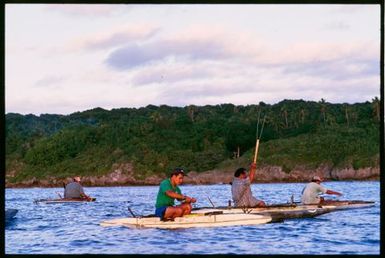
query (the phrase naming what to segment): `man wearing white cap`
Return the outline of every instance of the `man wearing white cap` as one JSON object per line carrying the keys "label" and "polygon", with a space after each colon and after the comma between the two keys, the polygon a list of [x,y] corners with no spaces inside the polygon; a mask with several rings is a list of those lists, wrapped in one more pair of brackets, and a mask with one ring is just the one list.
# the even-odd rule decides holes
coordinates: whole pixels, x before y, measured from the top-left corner
{"label": "man wearing white cap", "polygon": [[325,202],[324,198],[319,196],[320,193],[326,194],[330,194],[339,196],[343,195],[341,193],[331,190],[327,189],[323,186],[321,185],[322,179],[318,176],[313,176],[312,181],[304,188],[302,192],[301,203],[304,204],[321,204]]}

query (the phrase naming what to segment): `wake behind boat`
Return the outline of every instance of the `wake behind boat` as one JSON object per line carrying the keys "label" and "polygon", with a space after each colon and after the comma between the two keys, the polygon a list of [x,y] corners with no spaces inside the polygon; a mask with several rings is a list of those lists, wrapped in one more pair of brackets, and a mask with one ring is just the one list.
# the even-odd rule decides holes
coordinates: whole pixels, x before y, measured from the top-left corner
{"label": "wake behind boat", "polygon": [[150,228],[173,229],[187,228],[216,227],[232,226],[251,225],[257,225],[271,222],[272,218],[269,216],[257,214],[226,214],[221,211],[212,211],[214,212],[197,213],[186,215],[182,217],[178,217],[173,220],[163,221],[158,217],[153,216],[130,218],[122,218],[109,220],[100,222],[100,225],[105,227],[114,226],[121,226],[139,228]]}
{"label": "wake behind boat", "polygon": [[59,198],[57,199],[43,199],[35,200],[34,203],[37,204],[42,203],[47,204],[51,204],[68,203],[77,203],[92,202],[96,201],[96,198],[85,199],[77,198]]}

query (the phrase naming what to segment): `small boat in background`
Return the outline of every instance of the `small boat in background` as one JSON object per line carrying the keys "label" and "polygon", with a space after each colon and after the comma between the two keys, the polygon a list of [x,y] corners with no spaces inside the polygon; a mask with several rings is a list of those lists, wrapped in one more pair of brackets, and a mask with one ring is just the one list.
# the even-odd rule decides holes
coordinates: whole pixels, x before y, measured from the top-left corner
{"label": "small boat in background", "polygon": [[10,220],[14,218],[18,211],[17,209],[6,209],[5,212],[6,217],[6,221]]}
{"label": "small boat in background", "polygon": [[68,203],[77,203],[92,202],[96,201],[96,198],[85,199],[73,198],[59,198],[57,199],[44,199],[34,200],[34,203],[37,204],[42,203],[47,204],[51,204]]}

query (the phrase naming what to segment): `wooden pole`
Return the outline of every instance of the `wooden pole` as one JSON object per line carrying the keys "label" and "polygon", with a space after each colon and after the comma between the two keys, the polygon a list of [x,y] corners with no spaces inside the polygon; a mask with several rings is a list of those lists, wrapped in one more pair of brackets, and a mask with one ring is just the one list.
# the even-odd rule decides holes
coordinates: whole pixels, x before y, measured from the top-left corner
{"label": "wooden pole", "polygon": [[256,142],[255,152],[254,159],[254,163],[256,163],[258,153],[259,145],[259,139],[257,139]]}

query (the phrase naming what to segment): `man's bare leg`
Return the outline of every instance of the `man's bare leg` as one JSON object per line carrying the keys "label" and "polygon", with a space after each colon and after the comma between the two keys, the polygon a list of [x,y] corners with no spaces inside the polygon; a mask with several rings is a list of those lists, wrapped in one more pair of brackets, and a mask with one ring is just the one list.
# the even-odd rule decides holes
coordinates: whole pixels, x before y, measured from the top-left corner
{"label": "man's bare leg", "polygon": [[182,217],[183,215],[183,209],[180,207],[167,207],[167,208],[164,215],[164,219],[173,219],[177,217]]}

